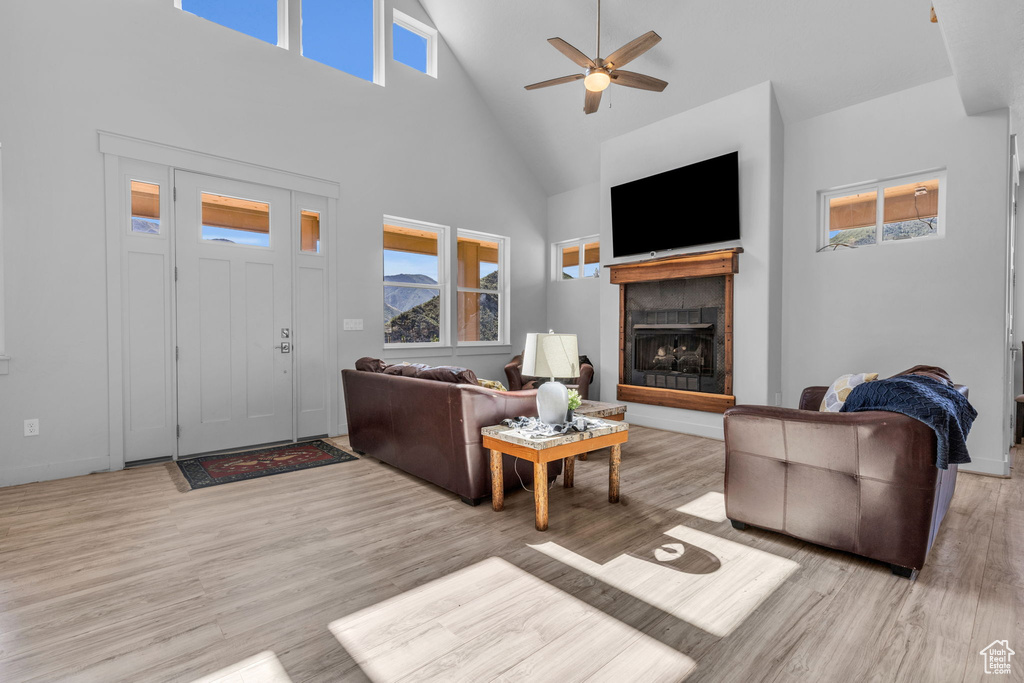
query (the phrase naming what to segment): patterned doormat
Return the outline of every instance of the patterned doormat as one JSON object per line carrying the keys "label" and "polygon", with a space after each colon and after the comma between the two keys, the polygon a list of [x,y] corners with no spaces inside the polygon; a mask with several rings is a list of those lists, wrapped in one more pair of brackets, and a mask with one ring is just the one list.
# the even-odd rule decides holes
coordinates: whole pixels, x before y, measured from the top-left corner
{"label": "patterned doormat", "polygon": [[354,460],[359,458],[320,440],[228,454],[218,454],[183,460],[167,464],[179,490],[185,491],[316,467]]}

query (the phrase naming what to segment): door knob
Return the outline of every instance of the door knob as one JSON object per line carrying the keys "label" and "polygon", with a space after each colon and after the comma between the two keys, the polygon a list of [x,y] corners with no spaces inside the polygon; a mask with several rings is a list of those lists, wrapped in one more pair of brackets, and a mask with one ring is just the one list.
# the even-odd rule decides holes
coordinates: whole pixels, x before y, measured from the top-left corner
{"label": "door knob", "polygon": [[289,342],[284,342],[279,345],[275,345],[274,349],[279,349],[282,354],[290,353],[290,348],[291,346]]}

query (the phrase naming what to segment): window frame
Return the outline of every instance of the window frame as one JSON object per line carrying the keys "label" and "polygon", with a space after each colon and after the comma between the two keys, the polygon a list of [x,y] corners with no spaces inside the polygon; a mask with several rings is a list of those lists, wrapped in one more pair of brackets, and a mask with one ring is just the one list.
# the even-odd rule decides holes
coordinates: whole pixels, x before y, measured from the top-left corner
{"label": "window frame", "polygon": [[391,61],[402,64],[418,72],[437,79],[438,35],[437,29],[426,24],[397,9],[392,9],[392,27],[396,25],[426,39],[427,43],[426,66],[426,71],[422,72],[396,59],[394,54],[393,27],[392,30],[392,42]]}
{"label": "window frame", "polygon": [[[451,346],[450,341],[451,318],[450,313],[450,292],[448,259],[451,247],[449,239],[450,227],[443,225],[412,219],[402,218],[385,214],[381,223],[382,255],[380,274],[382,279],[381,302],[384,302],[384,286],[395,286],[422,289],[438,289],[440,297],[439,304],[440,313],[438,342],[407,342],[403,343],[383,342],[384,350],[396,349],[412,349],[447,348]],[[438,237],[438,285],[392,282],[384,280],[384,258],[383,237],[385,225],[434,232]],[[382,320],[381,334],[385,332]]]}
{"label": "window frame", "polygon": [[[141,173],[128,173],[123,176],[123,180],[127,185],[126,193],[128,202],[126,213],[129,223],[125,226],[127,235],[149,239],[168,239],[167,222],[168,218],[166,209],[167,205],[165,194],[168,188],[167,178],[159,178],[155,174]],[[133,214],[132,209],[131,186],[132,182],[138,182],[158,186],[158,204],[160,213],[159,222],[159,233],[149,233],[135,232],[132,228],[132,222]]]}
{"label": "window frame", "polygon": [[[834,251],[847,251],[830,244],[830,201],[834,199],[862,193],[876,192],[875,242],[871,244],[859,245],[855,248],[874,247],[899,243],[917,243],[945,238],[946,225],[947,170],[942,168],[920,172],[818,191],[819,214],[817,251],[821,252]],[[883,240],[885,203],[884,190],[899,186],[929,181],[937,179],[939,184],[938,215],[938,225],[936,234],[904,239]]]}
{"label": "window frame", "polygon": [[4,263],[6,255],[4,244],[3,199],[2,145],[0,145],[0,375],[5,375],[9,373],[9,366],[10,358],[6,354],[5,335],[6,331],[5,324],[5,291],[4,287],[5,277]]}
{"label": "window frame", "polygon": [[[294,2],[297,6],[302,0],[277,0],[277,42],[275,46],[287,50],[291,49],[289,46],[291,34],[290,28],[292,23],[290,20],[289,5]],[[184,0],[173,0],[173,6],[177,9],[197,17],[254,39],[262,43],[271,44],[261,39],[194,13],[183,9],[182,4]]]}
{"label": "window frame", "polygon": [[[583,276],[585,265],[585,245],[597,242],[600,249],[600,235],[596,234],[552,243],[552,267],[551,280],[558,282],[573,282],[599,280],[601,271],[599,260],[597,274],[591,277]],[[564,249],[568,248],[576,246],[580,249],[580,262],[578,266],[579,277],[568,280],[564,279],[562,262]]]}
{"label": "window frame", "polygon": [[[295,53],[311,61],[318,61],[313,59],[304,57],[302,45],[302,23],[301,0],[277,0],[277,29],[278,41],[276,47]],[[384,0],[370,0],[373,4],[373,56],[372,83],[383,87],[385,83],[386,26]],[[265,41],[214,21],[205,18],[183,9],[181,0],[173,0],[174,8],[203,20],[223,27],[254,39],[261,43]],[[325,64],[324,66],[364,81],[362,77]]]}
{"label": "window frame", "polygon": [[[456,311],[454,338],[457,347],[478,347],[505,346],[509,345],[510,307],[509,247],[510,237],[466,229],[457,229],[456,234],[456,250],[459,237],[498,243],[498,277],[497,288],[493,290],[458,286],[456,281],[455,293],[456,301],[459,293],[498,294],[498,338],[494,341],[459,341],[459,322]],[[458,254],[453,267],[458,268]]]}

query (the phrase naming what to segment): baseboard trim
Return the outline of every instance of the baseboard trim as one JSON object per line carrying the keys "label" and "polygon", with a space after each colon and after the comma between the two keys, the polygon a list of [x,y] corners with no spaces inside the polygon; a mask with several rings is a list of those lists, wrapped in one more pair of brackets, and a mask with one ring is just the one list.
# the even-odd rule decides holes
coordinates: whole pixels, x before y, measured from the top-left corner
{"label": "baseboard trim", "polygon": [[999,478],[1009,478],[1009,467],[1006,461],[974,459],[971,463],[958,466],[958,471],[968,473]]}
{"label": "baseboard trim", "polygon": [[109,471],[110,467],[110,456],[90,458],[22,467],[0,472],[0,487],[12,486],[30,483],[60,479]]}
{"label": "baseboard trim", "polygon": [[625,421],[632,425],[636,425],[718,440],[724,440],[724,427],[707,425],[681,420],[676,420],[668,418],[648,415],[638,412],[633,412],[631,408],[625,415]]}

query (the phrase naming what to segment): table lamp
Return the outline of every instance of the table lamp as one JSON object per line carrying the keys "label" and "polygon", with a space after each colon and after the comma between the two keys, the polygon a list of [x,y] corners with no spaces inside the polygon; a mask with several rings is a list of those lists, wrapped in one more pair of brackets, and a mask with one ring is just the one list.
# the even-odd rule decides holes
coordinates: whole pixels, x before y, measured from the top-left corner
{"label": "table lamp", "polygon": [[538,377],[550,377],[550,381],[543,384],[538,388],[536,400],[539,419],[546,424],[564,424],[568,408],[568,391],[565,385],[555,381],[555,377],[572,378],[579,376],[579,358],[576,334],[556,334],[549,330],[549,333],[528,333],[523,358],[523,374]]}

